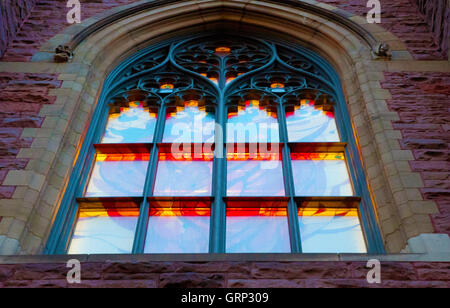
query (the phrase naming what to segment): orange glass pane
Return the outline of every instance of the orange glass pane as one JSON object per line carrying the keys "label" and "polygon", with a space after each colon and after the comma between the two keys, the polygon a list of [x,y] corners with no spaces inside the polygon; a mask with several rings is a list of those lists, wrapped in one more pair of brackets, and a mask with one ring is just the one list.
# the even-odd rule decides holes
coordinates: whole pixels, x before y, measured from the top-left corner
{"label": "orange glass pane", "polygon": [[174,85],[169,83],[165,83],[160,86],[160,92],[163,93],[169,93],[173,92],[174,86]]}
{"label": "orange glass pane", "polygon": [[228,47],[224,46],[220,46],[215,49],[215,52],[220,55],[226,55],[230,53],[231,51],[232,50]]}

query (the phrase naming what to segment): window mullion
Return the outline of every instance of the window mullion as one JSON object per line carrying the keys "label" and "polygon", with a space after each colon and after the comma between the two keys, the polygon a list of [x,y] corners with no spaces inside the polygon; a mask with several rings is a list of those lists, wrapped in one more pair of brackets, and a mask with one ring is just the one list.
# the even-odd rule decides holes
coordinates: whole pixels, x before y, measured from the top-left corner
{"label": "window mullion", "polygon": [[142,254],[144,250],[149,214],[149,206],[148,197],[152,196],[154,180],[156,174],[158,161],[159,151],[158,144],[162,139],[165,124],[166,112],[166,106],[162,104],[159,111],[153,141],[153,146],[151,150],[150,160],[148,166],[146,179],[144,187],[143,198],[140,208],[139,216],[136,229],[132,253],[135,254]]}
{"label": "window mullion", "polygon": [[292,254],[293,253],[302,253],[300,229],[298,219],[298,209],[297,204],[294,198],[295,196],[295,189],[293,176],[291,162],[291,153],[288,144],[288,134],[285,111],[281,102],[277,107],[278,108],[280,131],[280,142],[283,143],[282,152],[282,160],[286,194],[289,198],[288,209],[288,220]]}
{"label": "window mullion", "polygon": [[[227,110],[223,96],[221,94],[217,110],[217,119],[215,144],[216,150],[214,160],[213,193],[214,201],[211,207],[210,238],[210,253],[225,253],[226,231],[226,206],[223,198],[225,193],[226,175],[226,149],[223,147],[226,136],[226,132],[225,128],[226,122],[226,116]],[[217,156],[221,154],[222,158]],[[218,152],[222,150],[222,154]]]}

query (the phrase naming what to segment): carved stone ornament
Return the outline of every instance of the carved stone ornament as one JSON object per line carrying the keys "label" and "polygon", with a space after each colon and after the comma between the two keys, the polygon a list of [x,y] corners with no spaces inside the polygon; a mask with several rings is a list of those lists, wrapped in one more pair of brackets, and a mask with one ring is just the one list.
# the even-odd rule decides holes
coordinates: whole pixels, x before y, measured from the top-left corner
{"label": "carved stone ornament", "polygon": [[54,61],[58,63],[62,63],[67,62],[72,58],[73,54],[73,53],[70,47],[65,45],[59,45],[55,50]]}
{"label": "carved stone ornament", "polygon": [[387,43],[381,42],[379,42],[374,48],[372,52],[375,58],[386,58],[390,59],[391,58],[390,47]]}

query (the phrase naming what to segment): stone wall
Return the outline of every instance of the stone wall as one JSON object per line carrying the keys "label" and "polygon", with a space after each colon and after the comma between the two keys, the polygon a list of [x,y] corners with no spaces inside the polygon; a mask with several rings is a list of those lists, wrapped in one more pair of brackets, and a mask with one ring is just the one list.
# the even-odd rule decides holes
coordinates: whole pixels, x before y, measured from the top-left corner
{"label": "stone wall", "polygon": [[[14,39],[9,41],[9,45],[2,61],[30,61],[33,54],[39,50],[40,46],[53,36],[60,32],[69,25],[66,20],[66,15],[70,8],[66,8],[67,0],[33,0],[37,2],[26,21],[23,23]],[[83,20],[114,7],[130,3],[137,2],[137,0],[83,0],[81,3],[81,19]],[[31,0],[19,0],[23,2],[31,2]],[[19,10],[15,6],[10,9]],[[20,3],[16,6],[20,6]]]}
{"label": "stone wall", "polygon": [[7,48],[8,44],[16,38],[16,34],[20,29],[26,19],[27,19],[37,0],[2,0],[0,3],[0,58],[2,58]]}
{"label": "stone wall", "polygon": [[450,73],[422,73],[398,72],[398,73],[385,73],[386,80],[382,83],[383,88],[388,89],[392,95],[392,99],[388,100],[388,105],[391,110],[398,112],[400,119],[393,124],[394,128],[400,130],[403,138],[400,142],[402,149],[413,151],[415,161],[410,162],[412,170],[421,174],[425,187],[421,189],[424,199],[436,201],[440,209],[440,214],[433,215],[432,218],[436,232],[450,234],[450,152],[449,148],[450,140]]}
{"label": "stone wall", "polygon": [[[415,59],[442,59],[447,57],[450,9],[444,10],[445,1],[407,0],[398,0],[394,1],[382,1],[382,27],[399,37],[408,47]],[[43,43],[67,27],[66,14],[70,10],[66,6],[66,0],[20,0],[14,5],[10,4],[11,0],[7,0],[5,7],[8,12],[15,12],[6,14],[11,20],[6,28],[6,32],[11,34],[5,36],[0,32],[0,36],[2,44],[0,50],[0,59],[4,50],[3,36],[9,43],[9,47],[2,61],[29,61],[33,55]],[[82,5],[82,20],[88,18],[108,9],[121,5],[137,2],[137,0],[83,0]],[[364,17],[368,10],[366,6],[368,0],[317,0],[320,2],[332,5],[344,10]],[[24,22],[15,36],[17,30],[24,19],[29,13],[29,18]],[[425,17],[418,12],[418,7],[425,13]],[[444,38],[447,32],[447,39]],[[6,9],[2,8],[2,12]]]}
{"label": "stone wall", "polygon": [[425,17],[425,19],[432,32],[434,36],[435,41],[439,44],[441,50],[444,55],[448,55],[450,35],[450,1],[446,0],[411,0],[416,3],[420,11]]}
{"label": "stone wall", "polygon": [[17,171],[26,169],[29,159],[17,157],[20,149],[29,148],[34,141],[36,136],[24,134],[24,130],[28,128],[40,128],[43,123],[44,117],[40,116],[40,112],[43,106],[48,106],[54,103],[55,97],[48,94],[51,89],[59,88],[62,82],[57,79],[57,75],[53,74],[0,73],[0,182],[0,199],[11,198],[16,190],[16,186],[3,185],[4,180],[8,172],[12,170]]}
{"label": "stone wall", "polygon": [[369,270],[366,266],[366,262],[212,262],[142,262],[85,262],[81,264],[81,284],[68,284],[66,278],[69,269],[63,263],[43,264],[30,264],[0,265],[0,288],[41,287],[53,288],[70,287],[88,288],[97,287],[142,288],[216,288],[220,287],[239,288],[350,288],[358,287],[366,288],[450,288],[450,263],[400,262],[381,262],[381,284],[369,284],[366,279]]}
{"label": "stone wall", "polygon": [[[415,59],[420,60],[427,60],[446,59],[448,49],[442,49],[441,43],[430,29],[433,28],[428,23],[434,18],[428,15],[426,19],[418,11],[416,3],[423,5],[427,2],[427,9],[432,5],[428,3],[443,3],[447,0],[397,0],[393,1],[387,0],[381,0],[382,20],[381,26],[392,33],[397,36],[405,43]],[[349,12],[362,16],[366,16],[369,9],[366,6],[368,0],[317,0],[320,2],[332,5]],[[439,20],[433,20],[434,27],[438,27]],[[436,6],[436,13],[440,7]],[[447,29],[448,27],[448,18],[447,20]]]}

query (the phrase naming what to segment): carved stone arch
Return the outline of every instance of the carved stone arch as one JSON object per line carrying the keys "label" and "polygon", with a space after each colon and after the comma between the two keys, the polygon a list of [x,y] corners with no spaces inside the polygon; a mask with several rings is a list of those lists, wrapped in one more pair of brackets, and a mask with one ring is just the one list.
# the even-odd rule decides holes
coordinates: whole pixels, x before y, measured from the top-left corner
{"label": "carved stone arch", "polygon": [[[49,207],[56,213],[80,147],[84,139],[85,130],[94,112],[103,87],[108,83],[107,77],[116,68],[127,64],[126,59],[132,59],[137,52],[147,47],[188,35],[193,35],[223,28],[250,33],[256,33],[286,42],[293,46],[302,46],[321,56],[334,67],[341,82],[355,134],[355,138],[360,146],[361,157],[374,205],[378,214],[385,245],[388,252],[400,252],[406,245],[408,239],[423,233],[431,233],[429,217],[424,213],[402,219],[400,212],[413,206],[414,200],[397,196],[411,189],[402,180],[411,172],[403,169],[405,165],[397,163],[399,149],[394,144],[396,132],[384,119],[395,119],[397,114],[387,109],[385,100],[390,96],[380,85],[382,66],[379,61],[389,60],[388,54],[377,53],[378,38],[388,37],[394,42],[393,57],[398,53],[405,54],[406,48],[393,36],[377,26],[364,24],[366,20],[353,16],[347,16],[332,7],[310,1],[301,5],[295,1],[224,1],[208,0],[203,1],[152,1],[152,6],[145,1],[106,13],[103,19],[90,19],[80,25],[74,26],[49,41],[35,57],[36,61],[54,58],[49,52],[61,44],[70,48],[59,48],[59,52],[69,51],[71,57],[68,63],[59,64],[67,71],[72,71],[76,76],[75,81],[65,84],[71,90],[66,103],[72,112],[65,126],[55,128],[55,134],[64,136],[55,156],[54,166],[45,180],[41,194],[34,204],[34,209],[23,231],[18,250],[25,254],[33,254],[42,252],[52,226],[51,218],[44,223],[35,219],[34,215]],[[58,172],[64,175],[64,183],[55,183],[51,177]]]}

